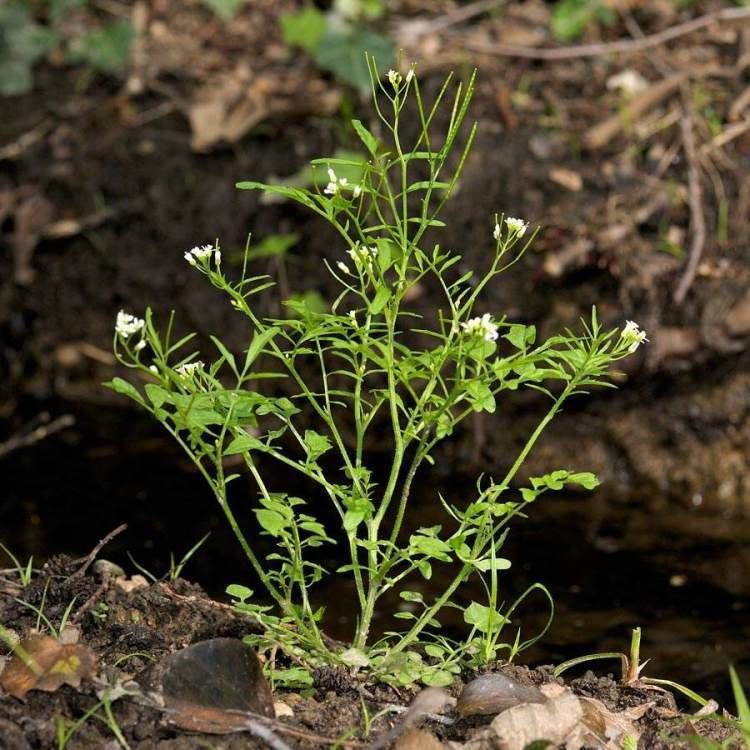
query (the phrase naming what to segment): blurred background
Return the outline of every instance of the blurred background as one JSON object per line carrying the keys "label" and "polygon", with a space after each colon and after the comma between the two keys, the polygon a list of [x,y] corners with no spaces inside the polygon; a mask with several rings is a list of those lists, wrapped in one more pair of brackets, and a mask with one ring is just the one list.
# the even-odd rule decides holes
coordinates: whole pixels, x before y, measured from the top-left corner
{"label": "blurred background", "polygon": [[[5,0],[0,8],[0,537],[20,558],[83,553],[123,521],[130,527],[107,548],[108,556],[133,568],[127,554],[158,576],[208,531],[212,534],[185,571],[215,596],[229,583],[247,583],[249,573],[206,488],[155,424],[100,384],[117,372],[111,352],[114,317],[121,307],[138,314],[150,303],[161,318],[174,308],[178,330],[219,334],[239,351],[248,333],[236,315],[183,260],[187,248],[220,239],[228,267],[238,262],[248,236],[258,272],[272,275],[282,293],[324,298],[330,283],[321,260],[341,253],[335,236],[302,209],[234,189],[239,179],[309,183],[308,159],[360,152],[347,120],[373,121],[362,51],[370,51],[384,70],[414,61],[428,98],[452,69],[460,79],[480,69],[470,117],[479,123],[479,136],[445,220],[442,244],[462,254],[467,269],[483,261],[497,210],[541,227],[535,246],[483,300],[486,310],[537,326],[543,336],[575,323],[595,303],[609,326],[632,318],[647,330],[651,342],[628,360],[617,390],[572,403],[548,432],[527,467],[532,475],[563,467],[597,472],[604,483],[593,495],[545,499],[511,534],[504,555],[515,560],[507,600],[538,579],[557,597],[557,619],[546,640],[522,658],[535,663],[625,647],[631,627],[642,625],[650,675],[676,679],[714,695],[727,695],[726,665],[732,660],[750,680],[750,178],[750,10],[745,3],[714,0],[431,0],[341,0],[305,3],[300,0]],[[454,438],[422,485],[413,524],[439,523],[438,491],[459,502],[480,471],[500,471],[541,412],[536,394],[518,394],[494,415],[477,418]],[[329,604],[332,629],[349,625],[334,582],[320,594]],[[529,635],[547,615],[531,606],[523,614]],[[279,315],[276,291],[259,301],[263,314]],[[432,291],[425,287],[418,304],[430,306]]]}

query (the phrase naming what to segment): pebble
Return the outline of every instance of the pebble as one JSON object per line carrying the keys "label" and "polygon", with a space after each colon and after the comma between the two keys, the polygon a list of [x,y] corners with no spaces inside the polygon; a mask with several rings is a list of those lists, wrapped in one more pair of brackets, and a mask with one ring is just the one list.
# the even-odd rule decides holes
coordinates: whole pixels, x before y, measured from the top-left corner
{"label": "pebble", "polygon": [[484,674],[466,685],[459,696],[456,706],[456,712],[461,716],[497,714],[516,705],[524,703],[544,703],[546,699],[543,693],[535,686],[523,685],[499,673]]}

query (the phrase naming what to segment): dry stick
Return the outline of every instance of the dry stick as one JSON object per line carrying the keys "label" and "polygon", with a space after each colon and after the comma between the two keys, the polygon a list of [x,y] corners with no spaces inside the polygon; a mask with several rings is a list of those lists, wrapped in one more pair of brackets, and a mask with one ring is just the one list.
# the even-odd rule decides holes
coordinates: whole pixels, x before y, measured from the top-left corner
{"label": "dry stick", "polygon": [[746,109],[750,108],[750,86],[748,86],[735,100],[729,108],[729,120],[734,122],[740,119]]}
{"label": "dry stick", "polygon": [[597,149],[603,147],[613,138],[619,134],[628,124],[633,122],[668,97],[683,84],[688,76],[688,72],[680,72],[658,82],[636,97],[625,107],[624,111],[615,113],[588,130],[584,135],[583,140],[588,149]]}
{"label": "dry stick", "polygon": [[[279,733],[318,744],[325,747],[330,747],[338,745],[342,747],[365,748],[367,744],[356,740],[344,740],[321,735],[311,731],[291,726],[277,719],[252,712],[235,709],[221,709],[222,713],[228,716],[235,716],[239,719],[244,719],[246,723],[244,727],[231,730],[233,732],[252,731],[256,725],[262,725],[271,727]],[[134,702],[148,706],[166,715],[168,719],[176,711],[157,704],[145,695],[143,701],[133,698]]]}
{"label": "dry stick", "polygon": [[706,155],[712,151],[722,147],[742,135],[750,129],[750,117],[744,120],[728,126],[708,143],[704,144],[701,148],[701,154]]}
{"label": "dry stick", "polygon": [[0,147],[0,161],[5,160],[12,160],[18,158],[28,149],[43,138],[52,128],[52,121],[48,119],[44,119],[40,123],[30,130],[22,135],[13,142]]}
{"label": "dry stick", "polygon": [[688,165],[688,194],[691,219],[689,224],[693,234],[687,264],[672,298],[677,305],[682,303],[694,280],[705,244],[706,234],[706,229],[702,203],[702,191],[698,161],[691,117],[686,114],[680,121],[685,154]]}
{"label": "dry stick", "polygon": [[83,616],[99,599],[105,591],[109,588],[110,582],[109,580],[105,580],[99,585],[88,599],[77,609],[75,613],[70,619],[71,625],[77,625]]}
{"label": "dry stick", "polygon": [[20,448],[28,447],[44,439],[52,434],[75,424],[75,418],[71,415],[64,415],[45,425],[41,425],[27,434],[12,437],[5,442],[0,444],[0,458]]}
{"label": "dry stick", "polygon": [[407,37],[412,43],[415,39],[430,33],[441,31],[463,22],[494,9],[498,9],[504,4],[505,0],[478,0],[431,19],[418,18],[404,22],[398,30],[400,36]]}
{"label": "dry stick", "polygon": [[707,27],[716,22],[729,22],[750,20],[750,7],[740,8],[726,8],[706,14],[639,39],[627,39],[610,42],[552,48],[539,48],[499,43],[486,43],[475,41],[467,41],[465,45],[468,50],[504,56],[553,61],[558,61],[597,56],[615,53],[627,53],[640,51],[662,45],[677,38]]}
{"label": "dry stick", "polygon": [[75,562],[83,561],[83,565],[68,578],[71,579],[83,576],[89,566],[93,563],[101,549],[105,546],[115,537],[127,529],[127,524],[122,524],[102,538],[89,554],[85,558],[81,558]]}

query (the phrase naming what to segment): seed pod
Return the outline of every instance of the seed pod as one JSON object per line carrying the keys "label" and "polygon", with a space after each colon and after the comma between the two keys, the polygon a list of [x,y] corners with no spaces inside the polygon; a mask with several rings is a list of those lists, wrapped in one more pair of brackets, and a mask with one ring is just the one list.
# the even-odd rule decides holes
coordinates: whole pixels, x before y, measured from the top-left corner
{"label": "seed pod", "polygon": [[475,679],[465,686],[458,698],[455,711],[461,716],[497,714],[516,705],[524,703],[544,703],[546,699],[543,693],[535,686],[523,685],[499,673],[492,673],[483,675]]}

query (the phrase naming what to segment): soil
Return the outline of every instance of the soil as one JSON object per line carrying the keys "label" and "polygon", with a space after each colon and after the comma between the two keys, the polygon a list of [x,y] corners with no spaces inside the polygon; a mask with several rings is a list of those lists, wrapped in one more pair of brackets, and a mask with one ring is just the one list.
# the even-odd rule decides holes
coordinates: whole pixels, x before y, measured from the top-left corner
{"label": "soil", "polygon": [[[253,619],[207,597],[198,586],[181,579],[141,584],[132,590],[124,590],[133,579],[109,577],[89,572],[91,559],[80,561],[61,556],[52,558],[24,589],[13,572],[5,570],[0,578],[0,618],[21,638],[38,625],[36,612],[20,602],[24,601],[42,610],[51,623],[58,624],[73,599],[69,622],[81,643],[93,650],[97,661],[96,678],[137,683],[148,696],[165,655],[210,638],[240,638],[259,629]],[[404,720],[391,707],[408,706],[417,690],[394,688],[355,677],[343,668],[320,668],[312,671],[313,686],[301,692],[277,690],[272,697],[292,709],[293,715],[267,722],[274,733],[291,747],[333,747],[338,739],[343,747],[386,747],[380,741]],[[725,722],[678,713],[673,695],[659,688],[618,683],[611,675],[598,677],[590,672],[567,683],[576,695],[599,699],[612,713],[642,707],[636,725],[641,735],[640,748],[691,748],[681,737],[697,734],[721,741],[733,735]],[[64,685],[51,692],[31,689],[21,701],[0,689],[0,747],[4,750],[44,750],[58,747],[55,732],[60,717],[72,723],[98,702],[95,683],[84,680],[79,687]],[[247,732],[222,735],[186,732],[176,727],[157,701],[142,698],[125,697],[113,702],[114,716],[124,739],[133,750],[197,748],[201,747],[262,748],[269,745]],[[446,722],[426,716],[418,723],[441,742],[465,742],[486,727],[495,716],[456,717],[449,708],[444,714]],[[67,748],[118,748],[106,723],[89,718],[74,734]],[[535,668],[496,664],[485,671],[498,671],[521,685],[565,684],[552,676],[552,667]],[[462,686],[477,675],[466,674],[448,689],[457,696]],[[372,719],[369,734],[365,734],[364,709]]]}

